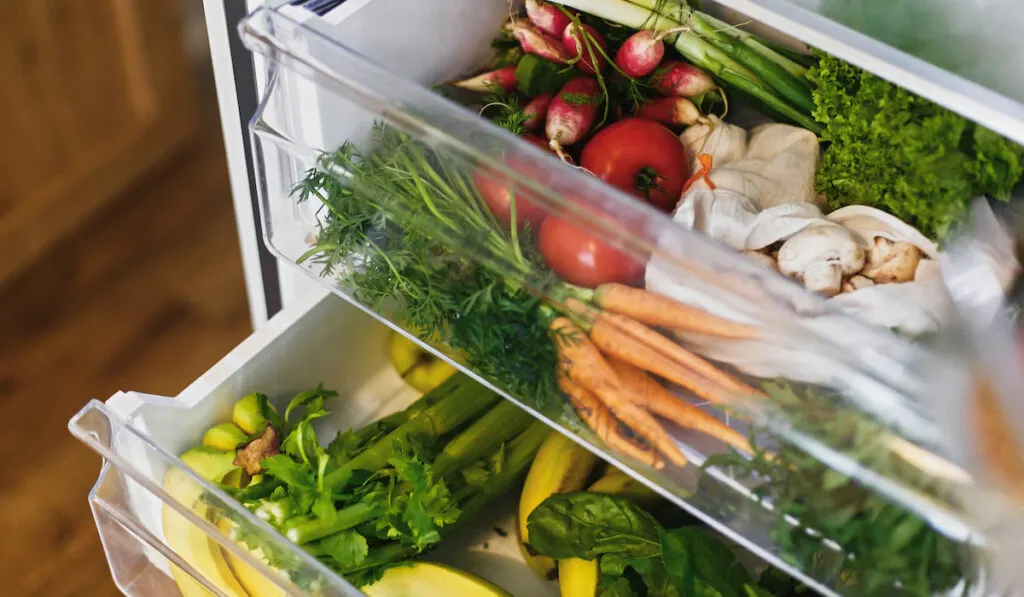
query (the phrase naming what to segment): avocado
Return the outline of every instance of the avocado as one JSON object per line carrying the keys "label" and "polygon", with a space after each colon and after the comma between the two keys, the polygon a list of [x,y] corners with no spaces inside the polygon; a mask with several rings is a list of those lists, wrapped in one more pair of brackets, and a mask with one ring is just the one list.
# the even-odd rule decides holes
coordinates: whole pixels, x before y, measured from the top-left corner
{"label": "avocado", "polygon": [[380,580],[368,586],[362,587],[362,591],[369,597],[448,597],[452,595],[463,597],[512,597],[509,593],[483,579],[462,571],[440,564],[421,562],[415,562],[410,565],[388,569]]}
{"label": "avocado", "polygon": [[233,464],[235,457],[234,451],[219,450],[211,447],[204,446],[190,449],[179,457],[185,464],[197,474],[205,479],[219,484],[226,476],[238,467]]}
{"label": "avocado", "polygon": [[248,436],[238,426],[230,422],[216,425],[207,430],[202,439],[202,445],[220,450],[234,450],[239,446],[247,442]]}
{"label": "avocado", "polygon": [[236,403],[233,409],[232,420],[242,431],[249,435],[255,434],[266,420],[259,408],[259,394],[252,393],[245,396]]}

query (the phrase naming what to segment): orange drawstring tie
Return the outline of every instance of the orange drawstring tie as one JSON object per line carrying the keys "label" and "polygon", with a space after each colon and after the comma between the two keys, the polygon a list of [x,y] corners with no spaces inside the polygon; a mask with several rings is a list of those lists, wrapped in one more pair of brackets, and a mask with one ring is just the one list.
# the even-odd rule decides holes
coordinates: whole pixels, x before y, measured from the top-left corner
{"label": "orange drawstring tie", "polygon": [[683,189],[683,194],[687,191],[693,183],[700,179],[702,179],[712,191],[716,188],[714,184],[708,177],[712,167],[712,157],[710,154],[702,153],[697,156],[701,168],[690,177],[684,184]]}

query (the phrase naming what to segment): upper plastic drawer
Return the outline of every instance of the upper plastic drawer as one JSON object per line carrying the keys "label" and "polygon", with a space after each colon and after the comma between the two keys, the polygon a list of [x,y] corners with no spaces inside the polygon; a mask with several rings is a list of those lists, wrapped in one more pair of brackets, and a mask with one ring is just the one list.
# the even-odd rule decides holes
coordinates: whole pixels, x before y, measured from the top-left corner
{"label": "upper plastic drawer", "polygon": [[[976,532],[962,506],[962,490],[974,482],[944,439],[930,391],[938,370],[943,373],[944,393],[957,400],[972,392],[966,364],[848,315],[837,300],[825,300],[753,259],[684,226],[664,212],[563,163],[430,89],[430,85],[476,72],[490,59],[491,40],[510,14],[505,0],[372,0],[346,3],[322,18],[291,4],[255,12],[240,27],[247,45],[269,58],[272,82],[252,126],[266,242],[283,258],[299,265],[339,294],[403,328],[491,386],[603,455],[642,476],[662,493],[826,594],[866,594],[882,588],[914,596],[977,585]],[[935,327],[942,308],[893,324],[919,331]],[[938,267],[937,249],[929,244],[922,262]],[[505,214],[494,208],[496,196],[517,207]],[[887,303],[898,309],[910,304],[898,294]],[[943,293],[937,276],[930,288]]]}
{"label": "upper plastic drawer", "polygon": [[945,0],[722,0],[719,2],[761,22],[783,30],[804,41],[859,65],[1019,142],[1024,144],[1024,65],[1012,58],[1024,54],[1024,38],[1019,34],[1024,12],[1018,0],[992,0],[967,2]]}

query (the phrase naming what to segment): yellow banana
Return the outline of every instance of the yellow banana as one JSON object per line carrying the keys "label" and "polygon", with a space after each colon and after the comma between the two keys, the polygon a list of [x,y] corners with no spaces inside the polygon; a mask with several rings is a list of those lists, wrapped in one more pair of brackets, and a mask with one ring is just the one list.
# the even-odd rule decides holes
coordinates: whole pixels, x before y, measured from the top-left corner
{"label": "yellow banana", "polygon": [[426,393],[434,389],[450,377],[456,370],[451,365],[435,356],[401,334],[393,332],[389,338],[389,356],[394,368],[407,383],[418,391]]}
{"label": "yellow banana", "polygon": [[[169,547],[188,563],[209,582],[229,597],[249,597],[246,592],[232,572],[219,546],[202,530],[184,518],[176,511],[166,504],[162,508],[162,520],[165,538]],[[165,477],[164,486],[167,492],[180,503],[190,507],[200,517],[210,520],[210,508],[200,500],[201,488],[181,469],[171,468]],[[208,597],[210,592],[179,567],[171,565],[172,574],[183,597]]]}
{"label": "yellow banana", "polygon": [[[231,569],[247,592],[250,597],[284,597],[288,593],[255,568],[228,550],[223,550],[224,555]],[[226,518],[222,518],[216,525],[227,537],[232,537],[234,530],[234,523]],[[263,553],[260,549],[249,550],[253,557],[266,563]],[[247,548],[244,544],[239,543],[240,547]]]}
{"label": "yellow banana", "polygon": [[592,484],[586,491],[621,496],[646,509],[653,507],[661,500],[661,496],[647,486],[617,468],[609,467],[608,472]]}
{"label": "yellow banana", "polygon": [[557,572],[556,564],[552,559],[534,554],[529,546],[527,523],[529,514],[546,499],[556,493],[577,491],[583,488],[586,481],[598,461],[597,457],[568,438],[556,432],[551,432],[541,447],[533,462],[526,478],[521,496],[517,518],[517,531],[520,549],[524,559],[530,568],[542,578],[553,579]]}
{"label": "yellow banana", "polygon": [[[558,561],[558,576],[561,597],[595,597],[599,573],[599,564],[597,560],[585,560],[576,558]],[[609,466],[607,472],[586,490],[592,492],[623,496],[640,505],[652,505],[662,498],[649,488],[615,467]]]}
{"label": "yellow banana", "polygon": [[584,560],[577,557],[558,561],[559,588],[561,597],[595,597],[597,590],[599,569],[597,560]]}

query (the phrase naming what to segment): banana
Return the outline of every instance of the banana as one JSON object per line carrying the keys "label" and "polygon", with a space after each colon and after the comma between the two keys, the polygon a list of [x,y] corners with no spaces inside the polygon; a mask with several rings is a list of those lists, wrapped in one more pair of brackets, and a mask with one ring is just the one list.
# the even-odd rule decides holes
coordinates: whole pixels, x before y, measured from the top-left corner
{"label": "banana", "polygon": [[592,484],[586,491],[622,496],[642,507],[649,509],[654,506],[661,500],[661,496],[645,485],[617,468],[609,467],[607,473]]}
{"label": "banana", "polygon": [[553,579],[557,572],[556,564],[552,559],[534,554],[529,546],[527,522],[529,514],[546,499],[556,493],[577,491],[583,488],[586,481],[598,461],[596,456],[570,439],[556,432],[551,432],[541,447],[533,462],[526,478],[520,500],[517,521],[517,530],[520,550],[528,566],[542,578]]}
{"label": "banana", "polygon": [[456,370],[451,365],[435,356],[404,336],[393,331],[389,339],[389,356],[394,368],[407,383],[417,390],[424,393],[431,391],[450,377]]}
{"label": "banana", "polygon": [[577,557],[558,561],[559,588],[561,597],[594,597],[597,591],[599,571],[598,560],[584,560]]}
{"label": "banana", "polygon": [[[288,593],[255,568],[231,552],[224,549],[224,555],[231,569],[250,597],[284,597]],[[227,518],[222,518],[216,525],[227,537],[232,537],[235,524]],[[261,549],[250,550],[254,558],[266,562]],[[244,548],[243,544],[238,544]]]}
{"label": "banana", "polygon": [[[219,546],[202,530],[184,518],[175,510],[165,504],[162,510],[162,522],[167,545],[215,587],[229,597],[248,597],[247,593],[234,575]],[[167,493],[181,504],[189,507],[201,518],[211,520],[210,507],[201,501],[202,490],[186,472],[178,468],[171,468],[165,476],[164,487]],[[212,481],[220,481],[235,468],[231,463],[234,456],[233,452],[222,452],[205,448],[197,448],[185,453],[182,458],[189,467]],[[183,597],[208,597],[211,593],[184,570],[172,564],[171,571]]]}
{"label": "banana", "polygon": [[[599,564],[597,560],[587,560],[572,558],[558,561],[558,577],[561,597],[595,597],[599,573]],[[661,499],[659,495],[649,488],[615,467],[609,466],[607,472],[586,490],[590,492],[624,496],[641,506],[651,506]]]}

